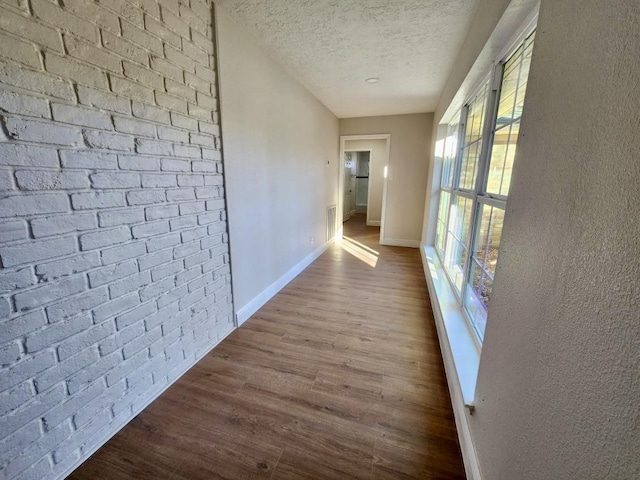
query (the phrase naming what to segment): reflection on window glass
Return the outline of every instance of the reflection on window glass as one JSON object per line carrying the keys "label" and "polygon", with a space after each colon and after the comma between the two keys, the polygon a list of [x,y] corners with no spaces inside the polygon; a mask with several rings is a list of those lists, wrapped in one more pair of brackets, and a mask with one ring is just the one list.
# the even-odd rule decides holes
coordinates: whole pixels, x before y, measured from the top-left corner
{"label": "reflection on window glass", "polygon": [[440,194],[436,236],[436,247],[442,255],[444,252],[445,242],[447,225],[447,221],[450,203],[450,193],[446,191],[442,190]]}
{"label": "reflection on window glass", "polygon": [[474,325],[481,337],[484,333],[486,319],[498,256],[504,217],[504,210],[484,204],[480,210],[480,224],[476,235],[473,252],[471,258],[471,269],[467,287],[465,304]]}
{"label": "reflection on window glass", "polygon": [[491,151],[491,157],[487,179],[487,192],[507,196],[509,190],[518,137],[520,121],[526,90],[534,38],[535,34],[532,34],[509,59],[505,64],[503,70],[503,77],[498,106],[498,111],[495,125],[493,145]]}
{"label": "reflection on window glass", "polygon": [[462,287],[464,276],[464,265],[468,250],[473,201],[467,198],[456,195],[454,195],[450,208],[447,236],[444,255],[445,257],[444,264],[450,275],[459,293]]}
{"label": "reflection on window glass", "polygon": [[458,147],[458,135],[459,125],[457,121],[447,126],[447,135],[444,141],[443,170],[442,173],[442,187],[447,188],[451,188],[452,186],[454,172],[453,167],[456,159]]}
{"label": "reflection on window glass", "polygon": [[489,91],[488,84],[485,84],[467,106],[467,112],[462,159],[458,184],[458,188],[470,190],[474,189],[478,171],[478,166],[482,145],[482,137],[487,99]]}

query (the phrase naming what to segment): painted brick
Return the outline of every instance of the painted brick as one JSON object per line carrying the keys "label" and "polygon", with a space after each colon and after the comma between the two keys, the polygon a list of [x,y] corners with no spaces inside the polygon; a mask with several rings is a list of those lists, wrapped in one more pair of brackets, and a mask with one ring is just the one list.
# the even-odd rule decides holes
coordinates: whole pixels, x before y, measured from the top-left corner
{"label": "painted brick", "polygon": [[156,328],[148,332],[143,336],[138,338],[135,340],[124,346],[122,351],[125,359],[128,359],[132,357],[148,347],[150,345],[157,340],[162,336],[162,332],[161,327],[156,327]]}
{"label": "painted brick", "polygon": [[189,139],[189,133],[175,128],[168,127],[164,127],[160,126],[157,129],[158,137],[161,139],[181,143],[188,143]]}
{"label": "painted brick", "polygon": [[22,311],[38,307],[81,292],[86,289],[86,284],[83,276],[75,276],[73,277],[67,277],[54,282],[50,282],[40,287],[25,291],[14,295],[14,300],[17,310]]}
{"label": "painted brick", "polygon": [[[232,314],[227,244],[218,231],[226,228],[223,202],[207,212],[205,203],[223,199],[216,98],[210,2],[190,0],[181,13],[178,0],[51,1],[32,0],[33,13],[15,0],[0,0],[10,7],[0,18],[3,55],[16,61],[0,59],[0,81],[9,87],[0,92],[3,128],[0,132],[0,164],[11,168],[0,168],[0,189],[16,190],[0,200],[0,218],[6,219],[0,232],[0,257],[5,267],[0,274],[0,361],[6,371],[12,368],[24,369],[8,392],[0,393],[0,430],[19,445],[15,448],[0,440],[4,468],[24,478],[58,478],[90,451],[101,438],[159,392],[229,329]],[[55,353],[54,363],[33,374],[26,366],[43,352]],[[198,222],[216,222],[211,235]],[[43,71],[35,49],[43,49]],[[28,455],[20,456],[28,443]],[[212,161],[200,168],[203,159]]]}
{"label": "painted brick", "polygon": [[51,324],[59,321],[91,310],[91,309],[108,301],[108,295],[106,289],[99,289],[85,292],[81,295],[69,298],[46,308],[47,316]]}
{"label": "painted brick", "polygon": [[18,220],[12,221],[2,220],[2,227],[0,230],[0,243],[6,243],[18,240],[22,240],[27,238],[26,222],[22,220]]}
{"label": "painted brick", "polygon": [[171,234],[153,238],[147,240],[147,252],[153,252],[175,246],[176,244],[180,244],[180,238],[179,234]]}
{"label": "painted brick", "polygon": [[[122,60],[117,56],[112,54],[106,50],[97,47],[93,44],[72,35],[65,34],[63,38],[66,49],[70,56],[95,65],[101,69],[120,74],[122,71]],[[119,29],[119,24],[117,28]]]}
{"label": "painted brick", "polygon": [[33,96],[7,91],[0,91],[0,109],[1,109],[7,112],[36,117],[51,119],[51,114],[49,104],[47,100]]}
{"label": "painted brick", "polygon": [[102,131],[84,130],[84,137],[87,144],[91,148],[115,150],[118,151],[132,151],[134,148],[134,139],[130,136],[111,133]]}
{"label": "painted brick", "polygon": [[0,294],[10,293],[11,292],[34,285],[36,282],[31,266],[14,271],[7,269],[0,270]]}
{"label": "painted brick", "polygon": [[140,139],[136,139],[136,152],[141,154],[160,155],[165,155],[169,156],[173,153],[172,144],[168,142],[154,140]]}
{"label": "painted brick", "polygon": [[195,200],[196,198],[194,189],[190,188],[182,188],[178,189],[166,190],[166,195],[167,201],[171,202],[178,201],[184,201]]}
{"label": "painted brick", "polygon": [[53,28],[33,19],[13,12],[9,9],[3,9],[0,19],[0,29],[20,36],[55,51],[63,52],[62,40],[60,34]]}
{"label": "painted brick", "polygon": [[141,208],[133,208],[129,207],[121,210],[111,210],[98,212],[98,218],[100,226],[103,227],[133,224],[144,221],[145,217],[145,211]]}
{"label": "painted brick", "polygon": [[126,295],[109,302],[93,310],[94,322],[99,323],[112,318],[116,315],[139,304],[140,299],[136,292],[135,294]]}
{"label": "painted brick", "polygon": [[75,97],[74,91],[70,82],[58,78],[47,73],[28,70],[0,59],[0,82],[22,88],[32,92],[45,94],[58,98],[73,101]]}
{"label": "painted brick", "polygon": [[[92,361],[82,368],[70,374],[67,380],[67,387],[71,396],[85,388],[90,384],[119,363],[121,359],[119,352],[98,359],[95,355],[99,355],[97,349],[93,348],[84,352],[90,352]],[[81,353],[67,360],[68,361],[85,353]]]}
{"label": "painted brick", "polygon": [[67,150],[61,150],[60,154],[63,167],[68,168],[91,169],[105,169],[109,170],[118,169],[117,156],[113,154],[96,152],[88,150],[73,151]]}
{"label": "painted brick", "polygon": [[71,232],[89,230],[97,228],[97,220],[94,214],[86,213],[73,213],[75,214],[60,215],[49,217],[35,219],[31,221],[31,226],[33,234],[36,238],[63,234]]}
{"label": "painted brick", "polygon": [[86,174],[78,172],[60,171],[42,171],[26,170],[24,171],[16,171],[15,176],[18,187],[23,190],[58,190],[81,189],[86,188],[90,185]]}
{"label": "painted brick", "polygon": [[116,317],[116,326],[119,331],[124,329],[134,324],[152,314],[156,312],[156,306],[154,302],[149,302],[138,307],[123,315]]}
{"label": "painted brick", "polygon": [[175,217],[179,215],[178,206],[176,205],[162,205],[164,206],[148,207],[145,208],[145,214],[146,220],[150,221],[168,218]]}
{"label": "painted brick", "polygon": [[0,365],[7,365],[15,362],[19,360],[21,356],[21,351],[20,346],[16,341],[3,345],[0,349]]}
{"label": "painted brick", "polygon": [[187,172],[191,171],[191,162],[186,160],[171,159],[167,158],[166,159],[162,159],[161,168],[162,171],[183,172]]}
{"label": "painted brick", "polygon": [[55,121],[106,130],[113,129],[111,118],[108,114],[84,107],[77,107],[63,104],[53,103],[52,106],[53,117]]}
{"label": "painted brick", "polygon": [[89,273],[88,275],[90,284],[92,288],[107,284],[119,279],[127,277],[139,271],[136,261],[129,261],[114,265],[110,265]]}
{"label": "painted brick", "polygon": [[132,227],[131,231],[134,238],[138,239],[143,238],[164,234],[169,232],[169,223],[166,221],[158,221],[154,222],[148,222],[141,225]]}
{"label": "painted brick", "polygon": [[149,32],[159,37],[166,42],[180,48],[181,44],[181,39],[180,37],[151,16],[145,15],[145,29]]}
{"label": "painted brick", "polygon": [[31,312],[24,315],[7,320],[4,320],[0,325],[0,338],[7,341],[17,338],[34,331],[47,324],[47,320],[44,311],[37,311],[35,312]]}
{"label": "painted brick", "polygon": [[78,193],[71,196],[72,207],[77,210],[91,209],[115,207],[120,207],[124,206],[124,197],[122,193],[118,192],[97,192],[93,193]]}
{"label": "painted brick", "polygon": [[155,282],[168,276],[174,275],[179,272],[183,270],[184,266],[182,260],[178,260],[151,269],[151,274],[152,278]]}
{"label": "painted brick", "polygon": [[64,339],[89,327],[92,323],[91,317],[87,315],[81,315],[66,321],[51,325],[26,337],[25,346],[27,353],[31,353],[48,347]]}
{"label": "painted brick", "polygon": [[140,50],[136,47],[132,51],[131,47],[126,47],[127,42],[122,42],[122,45],[117,45],[115,42],[110,44],[105,43],[105,45],[117,51],[126,57],[139,61],[139,63],[145,63],[140,61],[140,54],[126,55],[124,54],[130,51],[134,52],[138,51],[145,52],[148,59],[147,50],[158,54],[162,54],[162,41],[153,35],[129,22],[121,20],[122,35],[125,39],[145,48]]}
{"label": "painted brick", "polygon": [[179,218],[175,218],[170,220],[170,227],[171,231],[178,231],[186,229],[195,227],[198,225],[197,221],[197,217],[181,217]]}
{"label": "painted brick", "polygon": [[191,102],[196,102],[196,91],[180,82],[181,83],[168,79],[166,79],[165,83],[166,91],[171,94],[179,97]]}
{"label": "painted brick", "polygon": [[117,172],[119,173],[100,173],[92,174],[90,177],[92,187],[98,189],[118,189],[139,188],[141,185],[140,176],[137,174]]}
{"label": "painted brick", "polygon": [[65,31],[69,31],[96,44],[99,38],[98,29],[96,26],[78,16],[71,14],[46,0],[32,0],[31,4],[34,14],[39,18],[55,26],[63,26]]}
{"label": "painted brick", "polygon": [[[132,101],[132,111],[134,116],[143,119],[161,123],[170,124],[170,112],[164,109],[143,103]],[[159,129],[164,127],[158,127]]]}
{"label": "painted brick", "polygon": [[109,286],[110,297],[113,299],[132,292],[151,283],[151,277],[149,272],[142,272],[119,281]]}
{"label": "painted brick", "polygon": [[61,277],[83,272],[100,265],[101,263],[99,252],[89,252],[42,264],[36,265],[36,274],[44,281],[51,281]]}
{"label": "painted brick", "polygon": [[102,412],[118,400],[124,393],[126,389],[126,382],[121,382],[114,385],[96,398],[86,403],[74,413],[74,424],[79,430],[85,425],[91,422],[95,417],[99,417]]}
{"label": "painted brick", "polygon": [[37,142],[42,143],[48,143],[58,145],[78,146],[83,144],[83,139],[81,131],[78,128],[60,125],[54,123],[31,120],[24,118],[8,116],[6,118],[5,125],[11,137],[16,140]]}
{"label": "painted brick", "polygon": [[102,260],[105,265],[109,265],[126,260],[134,258],[137,258],[146,253],[146,246],[144,242],[134,242],[108,249],[102,251]]}
{"label": "painted brick", "polygon": [[158,158],[150,157],[145,157],[138,155],[124,155],[122,154],[118,156],[118,163],[120,168],[124,170],[147,171],[158,171],[160,168],[160,161]]}
{"label": "painted brick", "polygon": [[76,245],[75,240],[71,237],[57,238],[46,240],[31,241],[25,244],[4,247],[0,247],[0,257],[5,268],[27,263],[31,263],[54,258],[72,253],[76,251]]}
{"label": "painted brick", "polygon": [[94,3],[81,0],[65,0],[64,3],[65,8],[83,18],[88,19],[106,29],[117,33],[120,31],[118,17],[114,14]]}
{"label": "painted brick", "polygon": [[8,368],[0,370],[0,384],[4,389],[8,389],[19,383],[31,378],[40,372],[53,366],[56,362],[55,355],[51,349],[28,357]]}
{"label": "painted brick", "polygon": [[136,25],[143,26],[143,12],[139,9],[133,5],[129,3],[124,0],[110,0],[104,4],[112,10],[117,13],[119,17],[123,18]]}
{"label": "painted brick", "polygon": [[123,61],[124,75],[128,78],[146,86],[156,89],[164,89],[164,80],[161,75],[148,68],[142,67],[134,63]]}
{"label": "painted brick", "polygon": [[[149,103],[153,103],[154,101],[153,89],[146,86],[114,75],[110,75],[110,79],[111,87],[113,92],[127,97],[128,98],[134,98]],[[135,133],[134,131],[129,133]]]}
{"label": "painted brick", "polygon": [[43,422],[47,429],[51,429],[54,428],[66,419],[71,417],[78,409],[98,396],[105,391],[105,386],[100,382],[95,382],[85,389],[81,391],[76,395],[47,413],[43,418]]}
{"label": "painted brick", "polygon": [[49,73],[68,78],[72,78],[80,84],[98,88],[107,89],[109,85],[106,73],[95,67],[84,64],[70,58],[57,55],[52,53],[46,52],[44,57],[45,59],[45,68]]}
{"label": "painted brick", "polygon": [[57,350],[60,361],[62,361],[77,353],[86,349],[115,333],[115,327],[113,322],[106,322],[82,331],[68,338],[58,346]]}
{"label": "painted brick", "polygon": [[186,157],[196,159],[200,159],[202,156],[202,152],[200,147],[187,145],[174,145],[174,151],[175,155],[179,157]]}
{"label": "painted brick", "polygon": [[130,101],[128,98],[116,95],[110,92],[105,91],[81,85],[78,85],[77,90],[80,103],[86,105],[117,113],[128,114],[131,112]]}
{"label": "painted brick", "polygon": [[100,355],[105,356],[121,348],[128,343],[141,336],[144,335],[145,329],[144,322],[140,321],[130,326],[122,329],[115,334],[103,340],[99,345]]}

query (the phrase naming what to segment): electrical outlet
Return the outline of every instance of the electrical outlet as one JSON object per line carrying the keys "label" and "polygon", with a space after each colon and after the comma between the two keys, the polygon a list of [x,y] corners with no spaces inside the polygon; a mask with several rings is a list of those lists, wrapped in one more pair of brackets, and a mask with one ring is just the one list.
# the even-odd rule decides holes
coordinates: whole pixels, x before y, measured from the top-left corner
{"label": "electrical outlet", "polygon": [[310,244],[313,245],[314,243],[314,237],[312,236],[310,236],[309,239]]}

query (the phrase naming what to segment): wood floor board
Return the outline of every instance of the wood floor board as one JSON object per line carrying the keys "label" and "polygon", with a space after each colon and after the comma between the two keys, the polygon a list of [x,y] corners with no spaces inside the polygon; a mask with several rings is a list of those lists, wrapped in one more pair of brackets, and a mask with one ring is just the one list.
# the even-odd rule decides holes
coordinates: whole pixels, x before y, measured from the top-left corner
{"label": "wood floor board", "polygon": [[365,227],[364,216],[358,215],[344,225],[346,241],[334,245],[157,399],[69,477],[78,480],[164,479],[169,480],[250,479],[278,480],[409,479],[459,480],[465,478],[448,391],[418,250],[378,245],[379,227]]}

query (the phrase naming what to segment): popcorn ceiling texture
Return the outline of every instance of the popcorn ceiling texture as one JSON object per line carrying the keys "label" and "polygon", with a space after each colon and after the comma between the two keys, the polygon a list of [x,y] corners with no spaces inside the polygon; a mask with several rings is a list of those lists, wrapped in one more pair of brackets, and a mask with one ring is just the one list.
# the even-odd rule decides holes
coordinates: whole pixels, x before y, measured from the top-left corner
{"label": "popcorn ceiling texture", "polygon": [[0,477],[5,478],[57,478],[67,473],[233,329],[228,243],[218,120],[211,0],[63,0],[0,0],[0,365]]}
{"label": "popcorn ceiling texture", "polygon": [[[465,38],[477,5],[476,0],[218,0],[216,5],[221,7],[258,39],[262,45],[339,118],[433,112]],[[380,77],[380,83],[373,85],[364,83],[367,77]]]}

